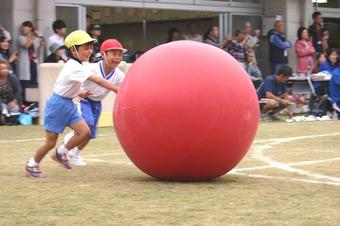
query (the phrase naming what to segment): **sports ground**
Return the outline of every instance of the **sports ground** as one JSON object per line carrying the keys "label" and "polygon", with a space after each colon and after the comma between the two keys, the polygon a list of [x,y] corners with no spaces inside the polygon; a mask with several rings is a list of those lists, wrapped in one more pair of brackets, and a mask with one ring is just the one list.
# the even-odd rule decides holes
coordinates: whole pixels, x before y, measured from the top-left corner
{"label": "sports ground", "polygon": [[0,159],[1,163],[0,180],[0,225],[267,225],[323,225],[340,225],[340,121],[288,123],[282,122],[260,123],[257,135],[247,155],[233,171],[213,181],[196,183],[182,183],[158,181],[142,173],[130,162],[121,148],[112,127],[99,129],[99,137],[88,145],[82,155],[88,164],[84,167],[75,167],[71,170],[63,169],[46,156],[40,167],[48,177],[44,179],[34,179],[24,177],[23,169],[26,161],[31,157],[37,147],[42,143],[44,134],[41,126],[26,126],[0,127]]}

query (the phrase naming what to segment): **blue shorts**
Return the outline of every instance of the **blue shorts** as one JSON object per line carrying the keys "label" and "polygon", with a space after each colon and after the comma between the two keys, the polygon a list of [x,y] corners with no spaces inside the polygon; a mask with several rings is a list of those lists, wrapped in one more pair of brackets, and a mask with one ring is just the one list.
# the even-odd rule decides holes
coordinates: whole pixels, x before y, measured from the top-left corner
{"label": "blue shorts", "polygon": [[88,125],[89,125],[91,132],[90,138],[95,138],[96,136],[96,132],[98,120],[101,113],[102,107],[101,101],[95,101],[88,98],[85,98],[85,99],[81,101],[81,112],[82,116]]}
{"label": "blue shorts", "polygon": [[83,119],[80,113],[79,113],[75,104],[72,100],[72,98],[64,97],[53,93],[48,99],[45,108],[44,126],[45,130],[50,132],[57,133],[63,133],[64,129],[68,126],[73,124]]}

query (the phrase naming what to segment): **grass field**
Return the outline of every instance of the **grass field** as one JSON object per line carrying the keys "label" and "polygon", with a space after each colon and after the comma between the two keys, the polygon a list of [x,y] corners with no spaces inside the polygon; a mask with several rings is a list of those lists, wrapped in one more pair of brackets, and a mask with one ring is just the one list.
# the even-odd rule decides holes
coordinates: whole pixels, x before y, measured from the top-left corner
{"label": "grass field", "polygon": [[0,160],[1,164],[0,179],[0,225],[172,225],[307,225],[340,225],[340,121],[329,121],[328,122],[280,123],[261,123],[255,140],[247,155],[235,169],[222,177],[210,182],[202,183],[179,183],[158,181],[144,174],[131,164],[122,150],[112,128],[100,128],[99,137],[91,143],[82,154],[88,165],[84,167],[75,167],[71,170],[64,170],[46,156],[41,165],[43,172],[47,174],[48,178],[37,180],[24,177],[23,170],[26,161],[33,155],[35,148],[42,143],[43,131],[40,126],[32,126],[0,127]]}

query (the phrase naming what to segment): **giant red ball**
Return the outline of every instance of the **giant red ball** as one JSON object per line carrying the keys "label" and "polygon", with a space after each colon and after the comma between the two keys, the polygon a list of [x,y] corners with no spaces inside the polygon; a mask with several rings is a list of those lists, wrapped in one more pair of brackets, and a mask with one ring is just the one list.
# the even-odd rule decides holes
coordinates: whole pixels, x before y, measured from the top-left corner
{"label": "giant red ball", "polygon": [[216,47],[206,44],[190,41],[178,41],[155,47],[144,54],[133,64],[119,90],[116,100],[113,113],[115,130],[121,145],[132,162],[145,173],[158,179],[178,181],[200,181],[212,179],[221,176],[235,167],[246,154],[254,138],[259,120],[259,106],[256,92],[246,72],[234,58],[224,51]]}

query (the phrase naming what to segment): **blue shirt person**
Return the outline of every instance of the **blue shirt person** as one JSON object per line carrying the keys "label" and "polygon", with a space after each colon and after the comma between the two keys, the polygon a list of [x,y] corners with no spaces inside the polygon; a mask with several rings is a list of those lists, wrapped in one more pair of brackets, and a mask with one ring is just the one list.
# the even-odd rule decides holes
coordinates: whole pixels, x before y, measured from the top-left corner
{"label": "blue shirt person", "polygon": [[287,83],[289,78],[292,74],[293,71],[291,67],[286,65],[280,67],[275,75],[268,76],[261,85],[258,91],[258,97],[261,103],[264,103],[261,107],[262,113],[267,114],[272,119],[277,119],[276,113],[284,109],[288,106],[290,102],[289,97],[287,90]]}
{"label": "blue shirt person", "polygon": [[331,99],[333,103],[340,103],[340,67],[338,67],[334,70],[333,70],[331,79],[329,83],[329,92]]}

